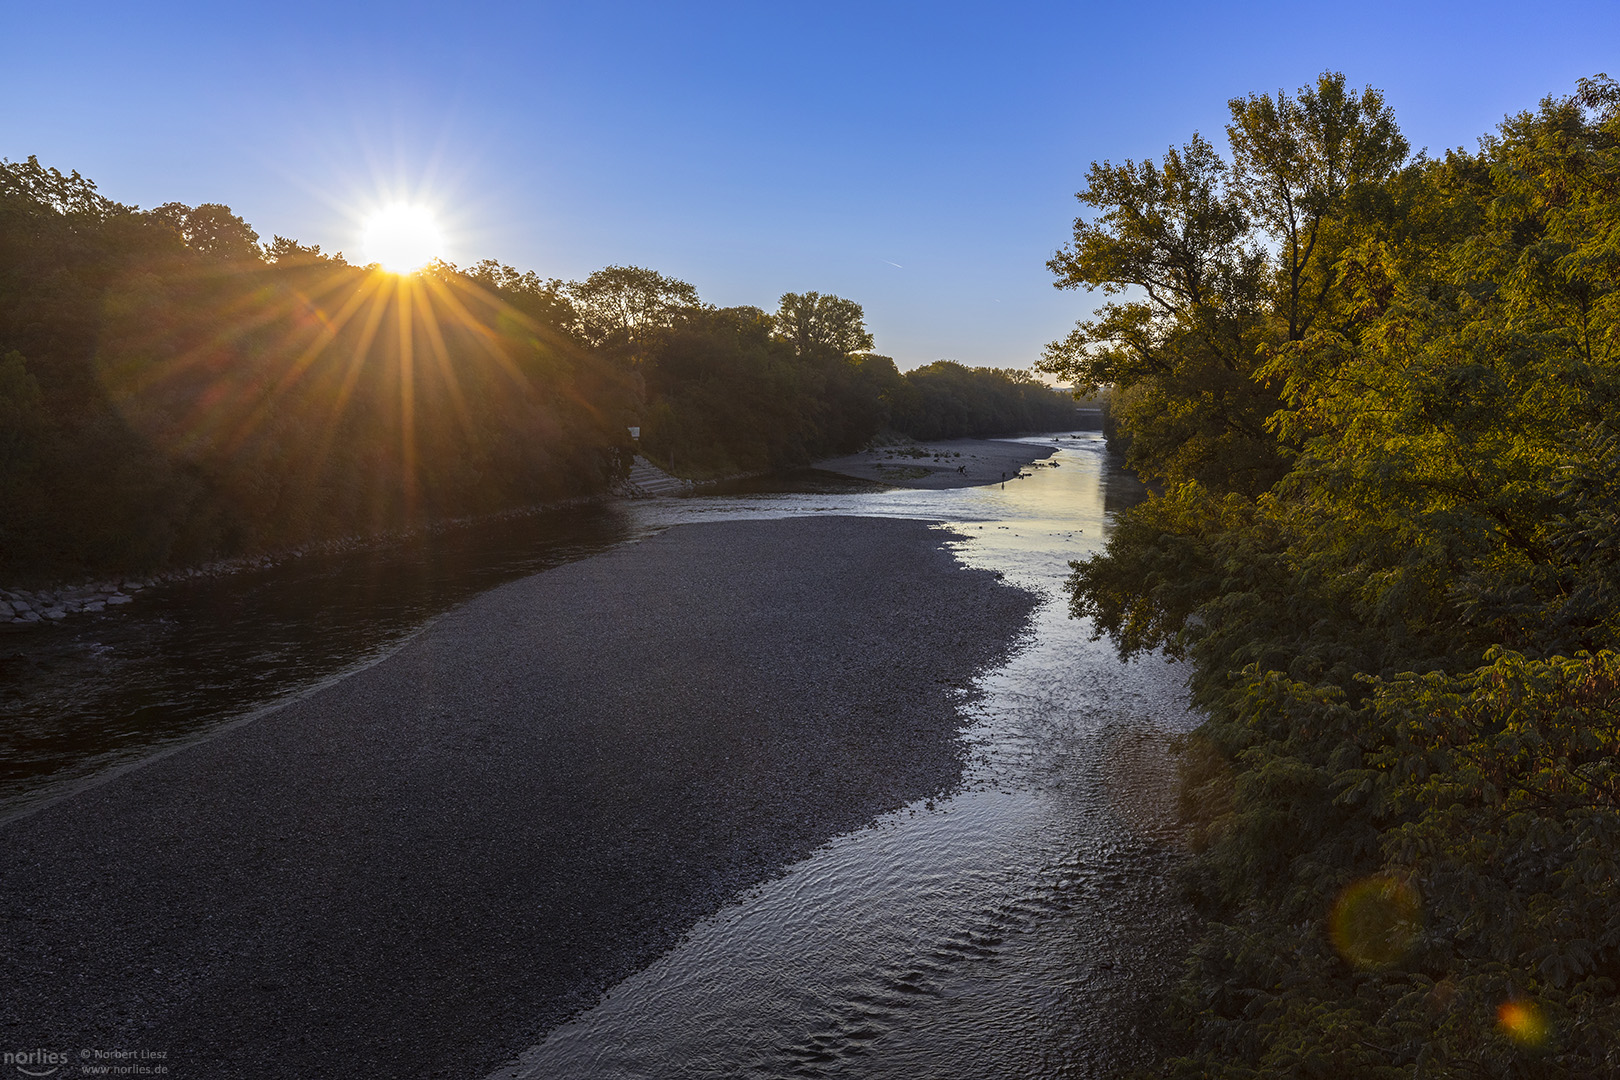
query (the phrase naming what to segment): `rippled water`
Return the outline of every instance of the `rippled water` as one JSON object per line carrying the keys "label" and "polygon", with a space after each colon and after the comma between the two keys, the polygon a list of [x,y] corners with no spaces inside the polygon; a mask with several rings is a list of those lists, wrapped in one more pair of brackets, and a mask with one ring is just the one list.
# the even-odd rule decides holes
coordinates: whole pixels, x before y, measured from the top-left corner
{"label": "rippled water", "polygon": [[649,524],[832,513],[859,513],[940,519],[969,538],[956,544],[963,559],[1044,596],[1029,635],[1009,663],[979,679],[968,732],[974,760],[964,789],[946,798],[914,804],[826,847],[694,929],[680,946],[620,985],[600,1005],[558,1029],[494,1077],[813,1076],[904,1077],[1089,1076],[1139,1059],[1139,1025],[1152,1022],[1152,991],[1168,981],[1182,917],[1165,884],[1170,863],[1168,735],[1192,726],[1179,672],[1158,660],[1124,664],[1068,615],[1061,588],[1070,560],[1096,549],[1106,529],[1109,477],[1098,440],[1063,440],[1055,465],[1004,486],[943,492],[896,491],[855,496],[779,495],[648,504],[637,512]]}

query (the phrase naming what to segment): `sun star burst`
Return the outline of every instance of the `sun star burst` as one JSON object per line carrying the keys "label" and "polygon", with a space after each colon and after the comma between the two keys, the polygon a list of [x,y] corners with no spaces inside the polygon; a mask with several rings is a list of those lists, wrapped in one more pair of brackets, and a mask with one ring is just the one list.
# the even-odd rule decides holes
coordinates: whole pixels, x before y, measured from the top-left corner
{"label": "sun star burst", "polygon": [[361,238],[361,248],[365,258],[398,275],[413,273],[443,254],[444,243],[443,234],[430,210],[420,205],[397,203],[383,207],[371,215],[364,223]]}

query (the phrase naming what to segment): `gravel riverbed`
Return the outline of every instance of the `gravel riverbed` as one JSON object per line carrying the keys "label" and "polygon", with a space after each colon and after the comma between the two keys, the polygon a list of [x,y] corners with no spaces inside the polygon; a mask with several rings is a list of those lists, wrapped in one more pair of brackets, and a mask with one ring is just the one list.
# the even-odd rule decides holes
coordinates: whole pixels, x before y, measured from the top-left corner
{"label": "gravel riverbed", "polygon": [[10,983],[0,1002],[0,1043],[12,1047],[162,1051],[169,1077],[479,1077],[672,945],[697,919],[841,833],[957,782],[962,766],[958,731],[971,677],[1006,655],[1033,607],[1033,596],[955,561],[941,532],[917,521],[831,517],[689,525],[494,589],[437,620],[391,656],[287,706],[0,826],[0,952]]}

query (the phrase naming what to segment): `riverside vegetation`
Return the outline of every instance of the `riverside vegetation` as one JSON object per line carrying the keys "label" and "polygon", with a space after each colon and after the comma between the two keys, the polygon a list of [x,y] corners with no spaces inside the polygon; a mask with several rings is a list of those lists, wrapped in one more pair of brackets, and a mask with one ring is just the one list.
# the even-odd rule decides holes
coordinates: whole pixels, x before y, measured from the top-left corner
{"label": "riverside vegetation", "polygon": [[777,311],[704,305],[691,285],[639,267],[608,267],[579,282],[548,280],[488,260],[465,269],[438,262],[417,275],[399,277],[279,236],[267,244],[227,206],[169,204],[145,211],[113,202],[77,173],[65,175],[32,159],[0,165],[0,580],[129,575],[290,550],[600,492],[628,470],[632,448],[627,427],[640,425],[644,452],[692,478],[789,466],[857,449],[886,426],[926,439],[1074,426],[1075,404],[1025,372],[970,368],[944,361],[905,375],[876,353],[858,303],[814,292],[783,295]]}
{"label": "riverside vegetation", "polygon": [[1113,422],[1135,468],[1162,491],[1120,517],[1104,552],[1074,568],[1071,605],[1128,655],[1159,648],[1191,662],[1193,691],[1208,720],[1184,749],[1182,795],[1195,849],[1184,884],[1203,921],[1174,1004],[1165,1073],[1180,1077],[1590,1077],[1620,1074],[1620,654],[1620,434],[1620,85],[1601,75],[1507,120],[1475,150],[1412,155],[1383,96],[1330,73],[1298,92],[1233,99],[1226,156],[1199,136],[1156,161],[1094,164],[1079,198],[1091,211],[1050,265],[1063,285],[1101,289],[1113,299],[1048,353],[1044,368],[1084,386],[1115,386]]}

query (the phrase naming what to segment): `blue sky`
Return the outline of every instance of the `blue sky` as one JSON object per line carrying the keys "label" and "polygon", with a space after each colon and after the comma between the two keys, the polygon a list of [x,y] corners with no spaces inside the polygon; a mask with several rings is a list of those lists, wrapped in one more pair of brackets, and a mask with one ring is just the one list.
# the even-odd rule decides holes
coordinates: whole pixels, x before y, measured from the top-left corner
{"label": "blue sky", "polygon": [[772,307],[782,291],[822,290],[862,302],[879,348],[907,368],[940,359],[1025,367],[1091,307],[1085,295],[1054,290],[1043,262],[1067,238],[1085,168],[1093,159],[1154,156],[1198,130],[1222,145],[1226,99],[1249,92],[1298,88],[1326,68],[1385,90],[1413,147],[1472,146],[1504,117],[1603,69],[1620,76],[1620,5],[1611,3],[1329,4],[729,4],[51,5],[0,3],[0,156],[79,170],[123,203],[226,202],[260,231],[352,252],[363,213],[391,197],[419,197],[440,207],[454,262],[492,257],[548,277],[579,278],[608,263],[645,265],[692,282],[707,302]]}

